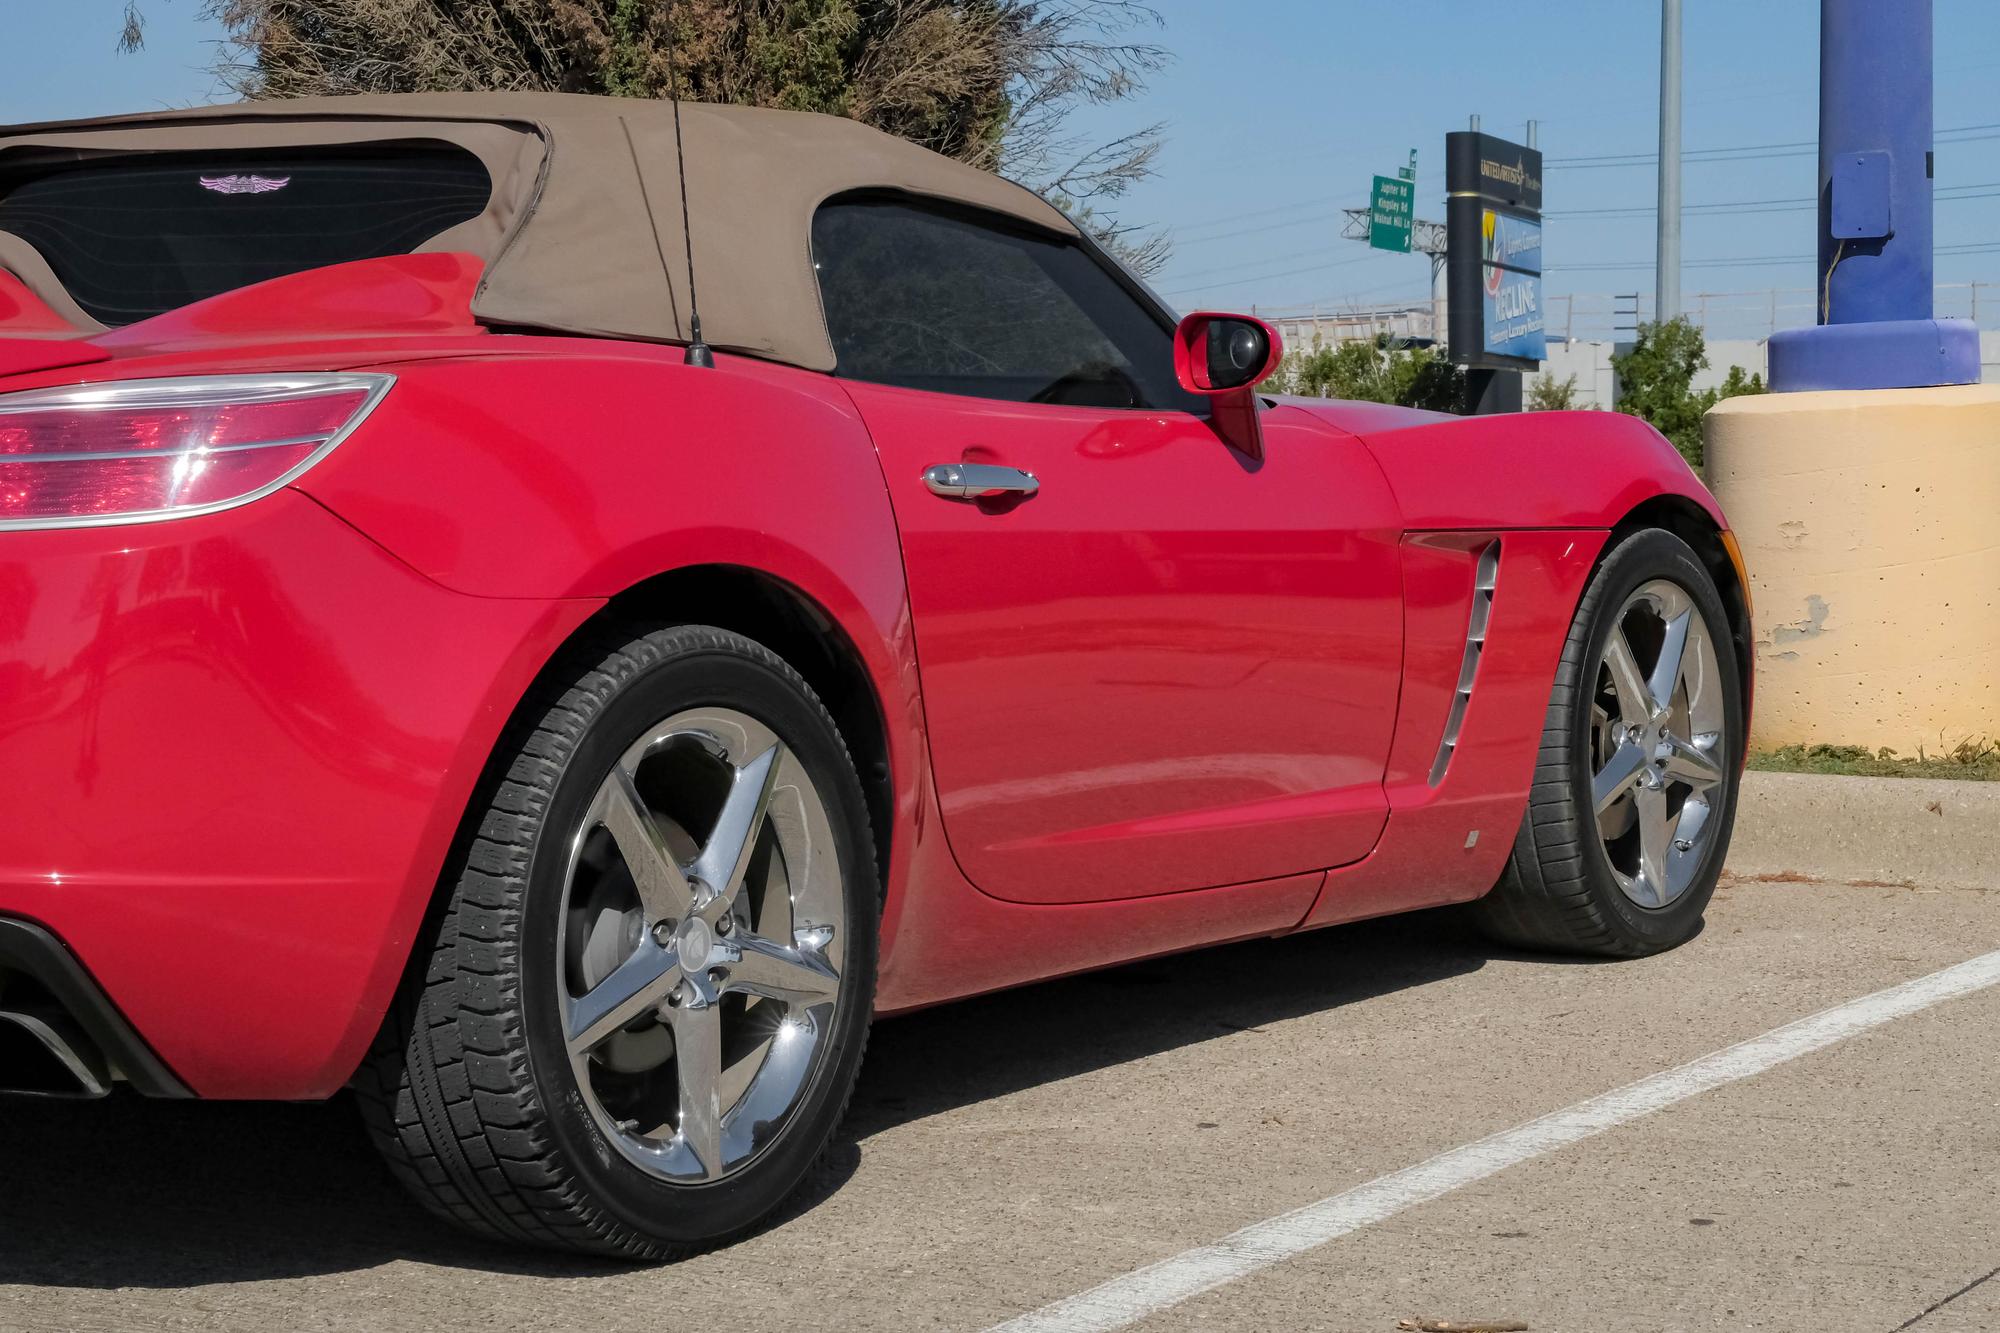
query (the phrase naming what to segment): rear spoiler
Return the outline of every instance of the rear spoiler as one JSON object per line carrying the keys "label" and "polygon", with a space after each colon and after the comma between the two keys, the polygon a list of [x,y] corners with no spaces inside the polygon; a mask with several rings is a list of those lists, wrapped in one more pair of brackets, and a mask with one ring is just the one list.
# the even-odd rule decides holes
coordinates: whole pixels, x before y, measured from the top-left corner
{"label": "rear spoiler", "polygon": [[110,359],[111,352],[90,342],[75,338],[44,338],[0,336],[0,378],[42,371],[96,363]]}
{"label": "rear spoiler", "polygon": [[112,353],[83,339],[79,330],[65,322],[12,273],[0,267],[0,377],[105,361]]}
{"label": "rear spoiler", "polygon": [[307,270],[218,294],[115,329],[92,332],[67,323],[4,269],[0,269],[0,377],[99,363],[116,356],[192,343],[291,335],[304,339],[389,332],[484,334],[486,330],[469,311],[483,274],[483,261],[467,253],[437,252],[359,260]]}

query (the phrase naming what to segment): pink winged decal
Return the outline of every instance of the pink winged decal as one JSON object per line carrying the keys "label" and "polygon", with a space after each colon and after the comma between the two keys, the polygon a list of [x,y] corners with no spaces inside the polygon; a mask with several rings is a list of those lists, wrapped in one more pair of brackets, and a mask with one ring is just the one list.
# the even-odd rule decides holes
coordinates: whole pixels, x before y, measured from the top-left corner
{"label": "pink winged decal", "polygon": [[223,194],[259,194],[273,192],[285,188],[289,183],[290,177],[267,177],[256,175],[229,175],[217,177],[199,177],[201,186],[210,191]]}

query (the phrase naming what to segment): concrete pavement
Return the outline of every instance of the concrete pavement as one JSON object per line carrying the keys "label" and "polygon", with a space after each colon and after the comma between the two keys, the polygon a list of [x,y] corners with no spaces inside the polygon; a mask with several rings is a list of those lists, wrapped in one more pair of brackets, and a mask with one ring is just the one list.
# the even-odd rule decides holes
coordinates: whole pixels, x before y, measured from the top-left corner
{"label": "concrete pavement", "polygon": [[[1499,955],[1438,913],[1205,952],[955,1005],[881,1024],[831,1177],[784,1222],[738,1245],[672,1268],[631,1269],[494,1250],[441,1232],[386,1184],[344,1107],[0,1104],[0,1328],[661,1329],[982,1329],[1285,1211],[1815,1012],[2000,947],[2000,892],[1742,880],[1722,888],[1702,938],[1672,955],[1633,963],[1577,964]],[[2000,1264],[2000,1062],[1990,1058],[2000,993],[1955,1000],[1517,1167],[1151,1317],[1140,1328],[1392,1330],[1402,1316],[1519,1318],[1538,1330],[1769,1328],[1891,1330]],[[1997,1278],[1912,1325],[1921,1333],[2000,1326]]]}
{"label": "concrete pavement", "polygon": [[1740,875],[1808,874],[1825,879],[2000,890],[2000,782],[1899,778],[1843,777],[1754,771],[1744,774],[1737,821],[1727,863]]}

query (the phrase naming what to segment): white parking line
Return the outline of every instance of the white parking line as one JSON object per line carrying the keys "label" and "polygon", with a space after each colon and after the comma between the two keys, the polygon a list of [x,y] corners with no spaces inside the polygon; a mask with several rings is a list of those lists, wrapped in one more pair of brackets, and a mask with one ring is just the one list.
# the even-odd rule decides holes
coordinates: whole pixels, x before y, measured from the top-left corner
{"label": "white parking line", "polygon": [[1198,1247],[996,1326],[987,1333],[1097,1333],[1114,1330],[1526,1161],[1831,1045],[1894,1020],[2000,983],[2000,950],[1848,1002],[1615,1090],[1506,1130],[1296,1210],[1244,1228],[1211,1245]]}

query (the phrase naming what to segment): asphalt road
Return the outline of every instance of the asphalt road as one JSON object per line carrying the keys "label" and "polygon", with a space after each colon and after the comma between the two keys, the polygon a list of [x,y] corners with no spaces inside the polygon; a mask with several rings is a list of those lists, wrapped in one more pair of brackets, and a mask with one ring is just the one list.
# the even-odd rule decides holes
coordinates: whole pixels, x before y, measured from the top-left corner
{"label": "asphalt road", "polygon": [[[2000,892],[1748,880],[1724,885],[1701,938],[1676,954],[1635,963],[1575,964],[1497,954],[1438,913],[1216,950],[942,1008],[879,1025],[849,1129],[826,1184],[776,1226],[731,1248],[673,1267],[633,1269],[493,1249],[444,1233],[395,1192],[344,1106],[0,1103],[0,1329],[740,1330],[985,1329],[1288,1211],[1825,1009],[2000,948]],[[1943,1332],[2000,1329],[2000,1276],[1946,1300],[2000,1266],[2000,986],[1955,998],[1506,1169],[1143,1318],[1140,1329],[1393,1331],[1401,1317],[1522,1320],[1538,1332],[1742,1328]]]}

